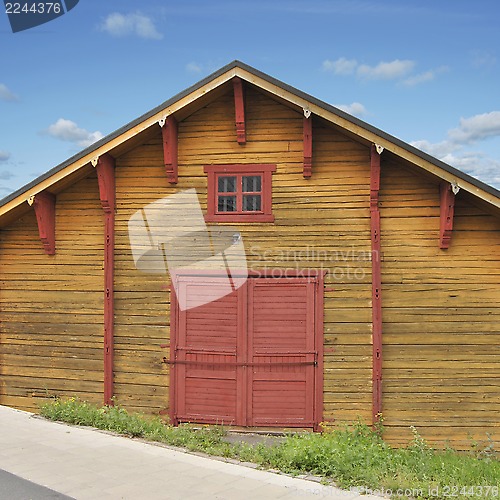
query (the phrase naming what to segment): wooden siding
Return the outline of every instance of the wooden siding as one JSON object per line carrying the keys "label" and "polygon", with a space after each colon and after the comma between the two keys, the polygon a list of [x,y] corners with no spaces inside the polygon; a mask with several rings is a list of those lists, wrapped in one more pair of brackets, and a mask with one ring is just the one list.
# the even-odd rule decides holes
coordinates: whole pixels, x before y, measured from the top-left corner
{"label": "wooden siding", "polygon": [[[254,269],[321,268],[328,270],[325,283],[325,331],[324,420],[340,423],[362,418],[369,422],[371,409],[371,273],[369,219],[369,150],[316,121],[313,134],[314,156],[312,179],[302,178],[302,116],[253,90],[247,88],[247,145],[241,146],[235,141],[233,96],[225,95],[179,123],[179,189],[196,188],[202,205],[206,209],[206,179],[202,166],[219,163],[276,163],[277,169],[273,176],[273,224],[239,224],[250,266]],[[437,185],[405,170],[404,165],[386,163],[382,155],[382,216],[384,339],[383,406],[387,427],[386,438],[398,444],[410,439],[409,425],[416,425],[431,440],[453,439],[445,425],[453,426],[459,446],[464,446],[469,422],[478,437],[485,437],[486,426],[495,421],[496,402],[488,394],[499,394],[495,374],[498,369],[498,231],[498,221],[458,202],[451,250],[443,251],[438,249],[439,201]],[[169,278],[141,274],[132,267],[126,229],[128,218],[147,203],[176,192],[166,181],[162,163],[160,133],[156,139],[118,159],[119,250],[121,262],[117,282],[132,299],[117,314],[117,331],[126,332],[136,321],[135,334],[122,339],[142,351],[140,370],[150,395],[142,400],[142,385],[122,391],[135,409],[165,409],[168,405],[168,367],[158,362],[165,353],[157,345],[169,342],[169,297],[164,288]],[[453,386],[453,380],[465,385],[461,394],[436,387]],[[469,356],[488,355],[476,367]],[[484,321],[469,321],[484,312]],[[467,371],[475,366],[476,372],[483,366],[484,374]],[[446,377],[441,377],[443,367],[449,368]],[[485,388],[480,396],[476,382]],[[477,398],[486,402],[479,407]],[[128,309],[135,303],[134,314]]]}
{"label": "wooden siding", "polygon": [[103,319],[103,235],[102,212],[99,199],[96,175],[79,182],[56,197],[56,256],[45,255],[39,236],[34,212],[30,212],[18,221],[0,232],[0,403],[26,410],[36,411],[45,398],[57,396],[76,396],[98,403],[102,403],[103,357],[102,339]]}
{"label": "wooden siding", "polygon": [[[238,223],[251,269],[322,269],[326,271],[324,298],[324,421],[351,422],[359,417],[370,422],[372,397],[370,191],[370,149],[353,141],[313,116],[313,177],[303,179],[303,115],[246,86],[246,145],[237,144],[234,117],[234,98],[231,90],[178,123],[179,184],[170,185],[165,171],[160,127],[146,142],[116,159],[115,339],[114,387],[117,402],[132,410],[155,413],[169,410],[169,367],[161,361],[170,354],[164,346],[170,342],[170,277],[137,271],[132,257],[128,232],[129,218],[147,204],[185,189],[196,188],[202,207],[206,211],[207,185],[203,166],[212,164],[255,163],[277,164],[273,178],[273,223]],[[465,203],[458,193],[451,248],[439,250],[439,184],[416,175],[383,152],[380,203],[382,222],[382,292],[384,332],[383,372],[383,411],[388,441],[405,444],[410,438],[409,426],[414,424],[426,439],[463,447],[470,445],[469,434],[483,440],[488,432],[499,441],[500,249],[500,221]],[[103,387],[103,217],[94,174],[58,194],[56,208],[56,256],[44,255],[33,211],[0,232],[0,403],[34,411],[41,396],[75,396],[101,403]]]}
{"label": "wooden siding", "polygon": [[114,388],[116,401],[132,411],[149,412],[157,413],[168,409],[169,382],[167,365],[162,362],[164,356],[169,357],[169,350],[160,346],[169,343],[170,308],[170,300],[169,281],[167,276],[146,274],[136,269],[131,252],[128,231],[128,221],[135,212],[159,198],[173,194],[178,190],[168,182],[163,161],[163,148],[161,140],[161,130],[158,125],[157,136],[147,143],[116,159],[116,202],[115,237],[115,299]]}
{"label": "wooden siding", "polygon": [[459,191],[456,202],[454,227],[450,249],[439,250],[439,187],[389,161],[383,165],[381,208],[382,212],[384,357],[383,369],[384,413],[387,438],[399,443],[407,442],[410,437],[409,426],[414,424],[423,437],[442,446],[449,441],[455,446],[469,447],[473,439],[487,441],[487,432],[497,443],[500,439],[500,278],[500,221],[463,202]]}
{"label": "wooden siding", "polygon": [[[243,239],[250,267],[254,269],[283,269],[324,268],[329,271],[325,285],[336,290],[325,292],[325,343],[336,348],[335,353],[328,353],[325,374],[325,418],[349,421],[361,416],[368,419],[371,411],[370,248],[369,217],[369,150],[318,124],[314,128],[314,166],[312,179],[303,179],[302,115],[249,88],[246,93],[247,142],[244,146],[237,144],[234,125],[234,100],[230,92],[179,123],[179,182],[175,188],[169,185],[164,172],[160,128],[156,138],[117,160],[117,258],[115,284],[116,292],[116,394],[119,402],[143,411],[167,410],[168,404],[168,367],[160,361],[168,352],[158,346],[169,342],[169,294],[165,287],[170,282],[166,276],[148,275],[136,270],[132,260],[127,231],[128,221],[132,214],[149,203],[183,189],[196,188],[203,210],[206,206],[207,185],[203,166],[218,163],[265,163],[278,165],[273,177],[273,210],[276,220],[274,224],[238,224]],[[133,367],[136,373],[132,376],[124,370]]]}

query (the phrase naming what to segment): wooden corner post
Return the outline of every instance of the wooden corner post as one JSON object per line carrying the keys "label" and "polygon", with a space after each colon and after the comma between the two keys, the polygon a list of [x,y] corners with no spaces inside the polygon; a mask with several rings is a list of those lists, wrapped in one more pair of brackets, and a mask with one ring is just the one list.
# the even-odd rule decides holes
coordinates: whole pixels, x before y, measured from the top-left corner
{"label": "wooden corner post", "polygon": [[372,352],[373,356],[372,365],[372,423],[375,425],[380,419],[382,411],[382,335],[383,325],[382,321],[381,272],[381,222],[379,206],[380,179],[381,173],[380,158],[383,148],[373,143],[371,147],[370,176],[370,205],[371,239],[372,283]]}
{"label": "wooden corner post", "polygon": [[313,145],[313,129],[312,118],[310,110],[304,108],[303,127],[303,177],[307,179],[312,176],[312,167]]}
{"label": "wooden corner post", "polygon": [[114,258],[115,236],[114,232],[115,220],[115,206],[116,202],[115,185],[115,159],[107,153],[92,162],[96,169],[98,180],[101,205],[104,211],[105,217],[104,268],[104,405],[113,405],[113,401],[114,391],[113,387],[114,319]]}

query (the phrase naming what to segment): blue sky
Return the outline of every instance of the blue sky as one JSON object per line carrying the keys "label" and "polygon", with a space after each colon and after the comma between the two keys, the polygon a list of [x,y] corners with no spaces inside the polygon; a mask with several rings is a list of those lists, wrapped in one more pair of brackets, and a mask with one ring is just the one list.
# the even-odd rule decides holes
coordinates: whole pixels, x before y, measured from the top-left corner
{"label": "blue sky", "polygon": [[81,0],[73,10],[51,22],[13,35],[5,11],[0,12],[0,199],[55,166],[98,139],[110,133],[233,60],[237,59],[342,109],[500,189],[500,2],[496,0],[358,0],[279,0],[275,1],[201,0]]}

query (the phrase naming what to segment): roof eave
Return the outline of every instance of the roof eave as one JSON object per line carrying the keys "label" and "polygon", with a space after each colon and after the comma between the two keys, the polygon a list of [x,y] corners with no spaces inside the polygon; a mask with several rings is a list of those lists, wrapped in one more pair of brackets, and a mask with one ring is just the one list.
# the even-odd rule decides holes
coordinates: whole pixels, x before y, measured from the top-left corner
{"label": "roof eave", "polygon": [[[328,121],[348,130],[368,142],[379,144],[396,155],[409,161],[450,183],[456,183],[459,187],[500,208],[500,190],[493,187],[469,175],[401,140],[333,106],[273,78],[241,63],[240,70],[238,76],[300,107],[309,109],[313,114],[320,116]],[[265,81],[268,85],[262,85],[256,78]]]}
{"label": "roof eave", "polygon": [[75,172],[91,162],[95,158],[110,152],[118,146],[157,123],[164,117],[174,113],[232,78],[236,75],[237,60],[229,64],[136,119],[113,132],[19,189],[10,195],[0,200],[0,217],[25,201],[31,196],[51,187],[62,178]]}
{"label": "roof eave", "polygon": [[26,201],[30,197],[52,186],[64,177],[72,174],[91,162],[96,157],[109,152],[138,134],[153,126],[166,116],[179,110],[236,76],[245,80],[296,106],[309,109],[313,113],[369,142],[379,144],[396,155],[451,183],[456,185],[500,209],[500,191],[445,163],[377,128],[334,107],[249,66],[239,61],[235,60],[212,74],[136,119],[120,128],[31,182],[0,201],[0,217]]}

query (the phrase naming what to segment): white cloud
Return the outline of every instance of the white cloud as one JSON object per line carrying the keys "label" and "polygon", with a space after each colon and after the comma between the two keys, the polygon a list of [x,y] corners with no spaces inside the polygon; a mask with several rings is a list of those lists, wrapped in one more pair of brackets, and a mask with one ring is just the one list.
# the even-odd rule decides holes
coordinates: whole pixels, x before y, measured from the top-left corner
{"label": "white cloud", "polygon": [[322,66],[323,71],[331,72],[337,75],[344,76],[354,75],[358,78],[364,80],[397,80],[401,81],[408,86],[414,86],[426,82],[434,80],[438,74],[447,71],[448,67],[444,66],[417,74],[412,74],[416,65],[416,61],[396,59],[388,62],[383,61],[373,66],[365,64],[360,64],[354,59],[349,59],[342,57],[334,61],[328,59],[323,61]]}
{"label": "white cloud", "polygon": [[0,162],[6,162],[10,157],[11,156],[9,152],[2,150],[0,150]]}
{"label": "white cloud", "polygon": [[358,117],[363,116],[367,114],[367,110],[366,109],[362,104],[357,102],[352,102],[354,103],[343,105],[336,105],[336,107],[347,113]]}
{"label": "white cloud", "polygon": [[413,141],[412,145],[451,165],[500,189],[500,161],[496,160],[476,151],[470,151],[465,148],[471,145],[492,137],[500,137],[500,111],[494,111],[489,113],[481,114],[466,118],[461,118],[458,127],[448,131],[446,140],[438,143],[431,143],[425,140]]}
{"label": "white cloud", "polygon": [[475,115],[469,118],[461,118],[458,128],[453,129],[448,132],[448,136],[450,140],[456,143],[469,144],[494,136],[500,136],[500,111],[493,111],[493,112]]}
{"label": "white cloud", "polygon": [[20,100],[19,99],[19,97],[10,90],[5,84],[1,83],[0,84],[0,100],[8,101],[12,102]]}
{"label": "white cloud", "polygon": [[408,86],[413,86],[434,80],[438,74],[443,73],[449,70],[448,66],[443,66],[436,69],[431,70],[415,75],[411,76],[402,82]]}
{"label": "white cloud", "polygon": [[7,196],[12,193],[14,189],[11,188],[6,186],[0,186],[0,199],[1,199],[6,196]]}
{"label": "white cloud", "polygon": [[325,60],[322,65],[324,71],[331,71],[337,74],[345,76],[346,75],[350,75],[354,73],[358,65],[357,61],[353,59],[349,60],[343,57],[335,61]]}
{"label": "white cloud", "polygon": [[193,62],[186,64],[186,69],[188,72],[195,73],[200,73],[202,70],[202,66],[194,62]]}
{"label": "white cloud", "polygon": [[362,65],[358,66],[357,71],[357,75],[362,78],[371,79],[382,79],[386,80],[391,79],[396,79],[404,77],[412,71],[415,65],[415,62],[410,60],[401,60],[397,59],[390,62],[379,62],[376,66]]}
{"label": "white cloud", "polygon": [[43,132],[53,137],[67,142],[71,142],[82,148],[86,148],[103,137],[103,135],[100,131],[90,132],[84,129],[78,127],[76,123],[70,120],[60,118],[53,124],[52,124]]}
{"label": "white cloud", "polygon": [[434,80],[435,76],[435,72],[431,70],[426,72],[415,75],[412,76],[408,78],[403,82],[405,85],[412,86],[422,83]]}
{"label": "white cloud", "polygon": [[500,189],[500,161],[491,158],[481,153],[475,152],[463,152],[462,154],[456,155],[450,154],[440,159],[443,161],[454,166],[464,172],[483,181],[488,184]]}
{"label": "white cloud", "polygon": [[471,62],[473,66],[477,68],[486,67],[492,67],[496,65],[497,61],[496,56],[486,51],[476,50],[470,52]]}
{"label": "white cloud", "polygon": [[419,140],[409,143],[419,149],[420,149],[437,158],[442,159],[447,156],[450,155],[460,147],[449,141],[444,141],[437,143],[432,143],[426,140]]}
{"label": "white cloud", "polygon": [[500,189],[500,162],[479,152],[466,151],[461,147],[445,141],[441,143],[433,144],[426,141],[416,141],[411,144],[446,163],[488,184]]}
{"label": "white cloud", "polygon": [[163,38],[163,35],[156,28],[152,19],[149,17],[139,12],[127,14],[122,14],[115,12],[109,15],[100,26],[101,30],[115,37],[119,37],[135,35],[141,38],[159,40]]}
{"label": "white cloud", "polygon": [[9,180],[16,176],[16,175],[9,171],[5,170],[4,171],[0,171],[0,180]]}

